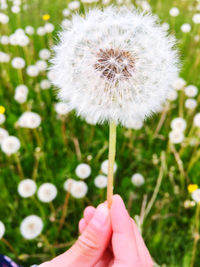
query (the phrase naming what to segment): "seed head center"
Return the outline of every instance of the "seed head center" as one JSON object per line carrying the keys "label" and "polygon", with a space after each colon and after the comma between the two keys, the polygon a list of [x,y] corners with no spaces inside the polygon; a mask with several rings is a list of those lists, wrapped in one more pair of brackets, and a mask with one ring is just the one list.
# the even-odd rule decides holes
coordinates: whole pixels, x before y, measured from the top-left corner
{"label": "seed head center", "polygon": [[134,63],[135,63],[134,59],[130,53],[130,52],[124,50],[116,49],[100,49],[97,53],[96,55],[97,59],[97,63],[94,65],[95,69],[101,72],[101,77],[105,78],[112,81],[118,81],[123,79],[127,79],[131,77],[134,69]]}

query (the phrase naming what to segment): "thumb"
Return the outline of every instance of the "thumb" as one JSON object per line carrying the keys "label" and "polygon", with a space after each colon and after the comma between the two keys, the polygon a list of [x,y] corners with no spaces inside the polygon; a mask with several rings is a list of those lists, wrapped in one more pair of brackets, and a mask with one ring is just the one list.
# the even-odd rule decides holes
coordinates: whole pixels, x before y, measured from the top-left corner
{"label": "thumb", "polygon": [[111,237],[111,222],[110,217],[109,210],[106,204],[100,204],[95,210],[94,214],[85,230],[80,236],[74,245],[67,251],[61,255],[48,262],[41,264],[40,267],[55,267],[59,266],[68,267],[91,267],[95,265],[100,259],[104,253],[107,247]]}
{"label": "thumb", "polygon": [[111,237],[111,223],[109,211],[107,205],[103,203],[98,206],[95,211],[93,216],[88,225],[84,231],[80,236],[77,241],[71,249],[78,259],[76,265],[72,265],[79,267],[79,265],[82,267],[87,266],[85,267],[93,266],[97,263],[104,253],[107,247]]}

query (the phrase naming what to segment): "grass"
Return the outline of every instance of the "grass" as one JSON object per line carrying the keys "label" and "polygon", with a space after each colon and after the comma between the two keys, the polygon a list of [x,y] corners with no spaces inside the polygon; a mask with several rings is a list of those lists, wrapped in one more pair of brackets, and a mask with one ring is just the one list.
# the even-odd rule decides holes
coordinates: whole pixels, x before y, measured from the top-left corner
{"label": "grass", "polygon": [[[0,252],[9,256],[24,266],[42,262],[68,249],[78,236],[77,224],[86,205],[96,205],[105,199],[106,191],[94,187],[94,178],[100,171],[100,165],[107,158],[108,150],[108,125],[98,126],[89,125],[71,112],[63,121],[59,120],[54,109],[56,99],[54,90],[39,90],[39,82],[47,76],[46,72],[40,73],[39,77],[31,78],[22,70],[22,77],[9,63],[1,64],[1,73],[0,104],[6,108],[6,122],[1,126],[8,130],[10,135],[16,135],[21,140],[21,148],[18,154],[24,177],[35,179],[38,186],[45,182],[51,182],[55,184],[59,193],[51,205],[39,202],[36,196],[26,199],[21,198],[17,192],[17,186],[22,177],[18,170],[15,156],[8,157],[0,151],[0,219],[4,222],[6,229],[4,239],[0,240]],[[195,231],[200,232],[196,228],[199,218],[197,205],[188,209],[184,208],[184,201],[191,198],[186,185],[193,184],[200,184],[200,163],[199,159],[200,129],[195,129],[189,137],[194,115],[199,111],[200,96],[197,96],[198,106],[193,112],[189,112],[183,105],[186,96],[182,92],[178,92],[179,96],[177,100],[170,103],[170,107],[159,133],[154,135],[162,114],[155,115],[147,121],[141,130],[136,131],[118,127],[117,132],[117,151],[116,160],[118,167],[115,179],[115,187],[114,191],[122,196],[132,217],[141,214],[142,203],[147,205],[149,211],[144,218],[142,226],[143,236],[152,256],[159,265],[163,266],[178,267],[198,266],[200,259],[200,246],[197,239],[194,263],[191,263]],[[170,32],[177,37],[182,62],[181,77],[189,83],[200,87],[200,45],[194,39],[195,35],[200,35],[200,26],[192,22],[192,17],[197,11],[197,1],[171,1],[154,0],[149,2],[154,13],[158,14],[162,22],[170,23]],[[20,14],[13,14],[10,10],[11,1],[8,9],[4,11],[10,18],[9,24],[1,25],[1,31],[3,35],[9,35],[17,29],[31,24],[35,29],[45,23],[42,19],[42,15],[48,13],[51,17],[49,21],[55,25],[55,32],[41,37],[36,34],[30,37],[30,43],[27,48],[0,44],[0,50],[10,54],[12,58],[20,55],[30,64],[34,64],[39,58],[38,53],[43,48],[47,48],[57,41],[56,34],[62,19],[62,10],[67,7],[68,1],[29,0],[23,2]],[[63,188],[64,181],[70,177],[78,179],[75,174],[75,169],[79,162],[87,162],[92,168],[92,176],[86,180],[89,190],[86,197],[79,200],[70,196],[67,210],[67,214],[62,231],[58,233],[59,226],[66,194]],[[42,235],[31,241],[24,240],[19,231],[19,226],[23,218],[30,214],[37,214],[44,220],[44,227]],[[185,132],[186,140],[182,144],[172,146],[169,142],[168,137],[171,120],[181,115],[187,122],[187,128]],[[15,123],[23,111],[28,109],[38,113],[42,116],[42,123],[39,129],[33,130],[16,128]],[[14,91],[16,86],[23,82],[29,89],[28,101],[22,105],[18,104],[14,99]],[[137,189],[131,182],[131,175],[137,172],[141,173],[145,178],[145,185]],[[169,9],[173,6],[180,8],[180,15],[176,17],[169,17]],[[181,33],[180,26],[184,23],[191,23],[192,29],[190,33]],[[188,143],[194,136],[197,140],[197,146],[192,148]],[[80,12],[83,13],[88,7],[81,2]],[[5,244],[6,240],[13,246],[15,253]],[[150,202],[154,194],[156,200]],[[28,9],[23,9],[26,4]]]}

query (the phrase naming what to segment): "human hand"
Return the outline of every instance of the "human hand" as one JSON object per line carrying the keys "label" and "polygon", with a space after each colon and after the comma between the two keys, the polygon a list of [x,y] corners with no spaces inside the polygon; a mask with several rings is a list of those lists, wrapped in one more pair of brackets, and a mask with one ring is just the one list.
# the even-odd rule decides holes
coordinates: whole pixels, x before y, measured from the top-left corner
{"label": "human hand", "polygon": [[[102,257],[94,267],[153,267],[153,262],[150,255],[148,250],[134,221],[129,215],[121,198],[119,195],[114,195],[112,205],[110,211],[111,222],[112,228],[112,235],[111,239],[110,244],[105,251]],[[95,212],[95,207],[87,207],[84,212],[84,218],[80,220],[79,225],[79,229],[82,234],[85,230],[92,217]]]}
{"label": "human hand", "polygon": [[93,207],[87,207],[84,212],[84,218],[79,221],[79,229],[81,234],[77,241],[68,251],[49,262],[40,265],[40,267],[116,267],[152,267],[153,263],[151,257],[137,228],[135,223],[130,217],[120,196],[116,195],[113,197],[113,201],[110,211],[108,208],[106,203],[100,204],[96,209]]}

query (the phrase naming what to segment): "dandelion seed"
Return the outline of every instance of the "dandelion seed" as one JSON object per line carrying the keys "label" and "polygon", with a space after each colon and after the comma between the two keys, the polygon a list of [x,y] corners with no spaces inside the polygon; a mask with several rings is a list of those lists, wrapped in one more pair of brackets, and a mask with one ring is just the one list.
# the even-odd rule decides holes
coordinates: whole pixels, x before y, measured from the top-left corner
{"label": "dandelion seed", "polygon": [[3,222],[1,220],[0,223],[0,238],[1,240],[4,235],[5,233],[5,226]]}
{"label": "dandelion seed", "polygon": [[43,49],[39,51],[39,57],[43,60],[48,60],[51,55],[50,51],[47,49]]}
{"label": "dandelion seed", "polygon": [[200,127],[200,113],[197,113],[194,117],[193,122],[194,126],[198,127],[199,129]]}
{"label": "dandelion seed", "polygon": [[60,115],[64,115],[68,114],[71,110],[68,104],[63,102],[60,102],[55,104],[55,109],[56,113]]}
{"label": "dandelion seed", "polygon": [[68,192],[69,191],[70,193],[73,182],[77,182],[73,179],[70,178],[66,180],[64,184],[64,190]]}
{"label": "dandelion seed", "polygon": [[176,90],[181,90],[185,87],[186,83],[184,79],[182,78],[178,78],[174,81],[173,86],[173,88]]}
{"label": "dandelion seed", "polygon": [[17,123],[18,126],[24,128],[34,129],[39,127],[41,123],[41,118],[39,114],[29,111],[27,111],[23,113],[18,120]]}
{"label": "dandelion seed", "polygon": [[168,100],[171,101],[175,101],[177,99],[178,95],[177,91],[172,89],[172,90],[169,91],[167,97]]}
{"label": "dandelion seed", "polygon": [[84,163],[80,163],[82,164],[79,164],[76,168],[75,172],[78,177],[82,179],[84,179],[88,178],[91,174],[91,168],[88,164]]}
{"label": "dandelion seed", "polygon": [[16,87],[15,92],[14,98],[18,103],[22,104],[26,102],[28,93],[28,89],[26,85],[20,85]]}
{"label": "dandelion seed", "polygon": [[200,189],[196,189],[196,190],[192,192],[192,198],[196,203],[200,203]]}
{"label": "dandelion seed", "polygon": [[184,135],[183,132],[179,131],[176,131],[174,130],[170,132],[169,135],[169,139],[172,144],[178,144],[182,143],[184,139]]}
{"label": "dandelion seed", "polygon": [[6,119],[5,115],[4,114],[0,114],[0,125],[4,123]]}
{"label": "dandelion seed", "polygon": [[62,13],[64,17],[68,17],[70,14],[70,10],[68,9],[64,9]]}
{"label": "dandelion seed", "polygon": [[80,2],[78,1],[73,1],[68,4],[68,8],[71,10],[75,10],[79,9],[80,5]]}
{"label": "dandelion seed", "polygon": [[190,110],[194,110],[197,106],[197,101],[196,100],[191,98],[192,99],[187,99],[185,102],[185,107]]}
{"label": "dandelion seed", "polygon": [[107,185],[107,177],[103,175],[98,175],[96,178],[95,176],[94,183],[96,187],[101,189],[106,187]]}
{"label": "dandelion seed", "polygon": [[186,128],[187,125],[185,120],[183,118],[179,117],[175,118],[171,121],[171,126],[172,130],[176,131],[180,131],[183,132]]}
{"label": "dandelion seed", "polygon": [[46,33],[52,33],[53,32],[55,27],[54,26],[52,23],[46,23],[44,26]]}
{"label": "dandelion seed", "polygon": [[18,192],[21,197],[26,198],[33,196],[35,194],[37,187],[35,181],[30,179],[25,179],[21,181],[18,185]]}
{"label": "dandelion seed", "polygon": [[39,72],[39,70],[37,66],[35,65],[29,65],[26,70],[27,74],[31,77],[35,77],[38,76]]}
{"label": "dandelion seed", "polygon": [[1,40],[1,44],[4,45],[8,45],[9,43],[9,37],[5,35],[2,35],[0,39]]}
{"label": "dandelion seed", "polygon": [[46,183],[42,184],[39,188],[37,193],[38,199],[42,202],[47,203],[51,202],[56,198],[57,194],[57,190],[56,186],[51,183]]}
{"label": "dandelion seed", "polygon": [[181,26],[181,31],[185,33],[187,33],[191,31],[191,25],[187,23],[186,23],[182,25]]}
{"label": "dandelion seed", "polygon": [[12,61],[11,63],[13,67],[17,69],[21,69],[25,67],[25,60],[23,58],[19,57],[15,57]]}
{"label": "dandelion seed", "polygon": [[0,145],[1,145],[4,139],[9,136],[8,131],[3,128],[0,128]]}
{"label": "dandelion seed", "polygon": [[36,31],[37,33],[37,35],[42,36],[44,36],[46,33],[46,31],[44,27],[38,27]]}
{"label": "dandelion seed", "polygon": [[192,19],[195,24],[200,24],[200,13],[197,13],[193,15]]}
{"label": "dandelion seed", "polygon": [[72,184],[70,192],[72,196],[79,199],[85,197],[88,191],[88,188],[87,184],[83,181],[74,181]]}
{"label": "dandelion seed", "polygon": [[35,238],[41,234],[43,227],[43,222],[41,218],[39,216],[35,215],[29,215],[31,216],[27,216],[22,222],[20,226],[20,231],[22,235],[25,239],[30,240]]}
{"label": "dandelion seed", "polygon": [[137,187],[138,187],[142,186],[145,182],[144,177],[139,173],[137,173],[133,175],[131,179],[131,180],[134,186],[135,185]]}
{"label": "dandelion seed", "polygon": [[174,17],[178,16],[180,12],[178,8],[176,7],[174,7],[170,9],[169,14]]}
{"label": "dandelion seed", "polygon": [[6,14],[2,13],[0,13],[0,23],[5,24],[7,24],[9,22],[9,18]]}
{"label": "dandelion seed", "polygon": [[0,63],[6,63],[10,61],[10,55],[6,53],[0,51]]}
{"label": "dandelion seed", "polygon": [[184,91],[186,96],[191,97],[195,97],[198,93],[198,88],[197,87],[193,85],[188,85],[190,86],[185,87]]}
{"label": "dandelion seed", "polygon": [[29,35],[33,35],[35,31],[33,27],[29,25],[27,27],[26,25],[25,32]]}
{"label": "dandelion seed", "polygon": [[38,60],[36,63],[36,65],[39,71],[41,72],[46,71],[47,67],[47,62],[43,60]]}
{"label": "dandelion seed", "polygon": [[46,80],[42,80],[40,83],[40,86],[42,90],[45,90],[50,88],[51,86],[51,84],[49,80],[45,79]]}
{"label": "dandelion seed", "polygon": [[12,154],[15,154],[20,148],[20,142],[18,138],[14,136],[9,136],[5,138],[4,138],[1,144],[1,148],[3,152],[9,156]]}

